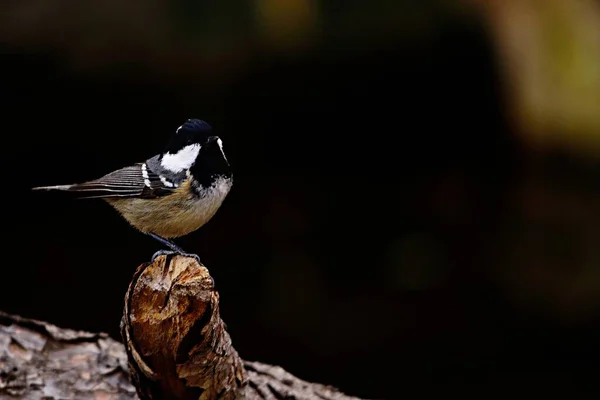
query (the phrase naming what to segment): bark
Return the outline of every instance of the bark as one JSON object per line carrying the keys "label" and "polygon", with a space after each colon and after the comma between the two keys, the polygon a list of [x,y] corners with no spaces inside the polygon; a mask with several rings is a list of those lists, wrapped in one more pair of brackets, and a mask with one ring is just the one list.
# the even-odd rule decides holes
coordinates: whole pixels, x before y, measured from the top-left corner
{"label": "bark", "polygon": [[127,358],[122,345],[103,333],[92,333],[62,329],[48,323],[19,317],[0,312],[0,399],[28,399],[32,400],[51,399],[85,399],[122,400],[137,399],[135,387],[129,382]]}
{"label": "bark", "polygon": [[242,360],[234,348],[219,313],[219,294],[207,269],[191,257],[162,255],[156,258],[154,262],[142,264],[135,273],[126,294],[121,329],[124,346],[102,333],[91,333],[62,329],[47,323],[0,313],[0,400],[17,398],[38,399],[98,399],[109,400],[148,399],[157,400],[166,399],[199,400],[224,399],[359,400],[345,395],[333,387],[303,381],[276,366]]}

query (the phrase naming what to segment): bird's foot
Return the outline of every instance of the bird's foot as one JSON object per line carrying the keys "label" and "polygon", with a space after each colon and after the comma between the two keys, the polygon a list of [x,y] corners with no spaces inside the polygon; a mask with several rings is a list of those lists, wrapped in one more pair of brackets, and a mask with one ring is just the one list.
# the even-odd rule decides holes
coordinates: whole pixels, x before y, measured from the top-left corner
{"label": "bird's foot", "polygon": [[179,253],[169,250],[160,250],[156,252],[152,255],[151,262],[153,262],[160,256],[168,256],[166,257],[172,256]]}
{"label": "bird's foot", "polygon": [[197,254],[182,252],[176,254],[180,255],[184,257],[187,257],[195,259],[197,262],[201,264],[201,262],[200,258]]}
{"label": "bird's foot", "polygon": [[180,256],[193,258],[199,263],[201,263],[200,258],[198,255],[191,253],[186,253],[182,251],[162,250],[155,252],[152,257],[150,262],[154,262],[156,258],[162,255],[169,257],[169,256],[180,255]]}

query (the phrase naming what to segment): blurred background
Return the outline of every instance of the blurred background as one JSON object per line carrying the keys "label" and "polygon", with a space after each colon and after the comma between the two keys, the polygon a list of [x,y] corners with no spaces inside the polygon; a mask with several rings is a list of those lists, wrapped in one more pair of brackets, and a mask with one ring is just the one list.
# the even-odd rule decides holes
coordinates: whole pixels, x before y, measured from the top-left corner
{"label": "blurred background", "polygon": [[130,0],[5,0],[0,3],[0,90],[4,219],[3,254],[0,283],[0,309],[78,329],[107,332],[117,339],[124,293],[137,265],[148,260],[161,245],[132,229],[102,201],[73,201],[57,194],[29,192],[31,186],[72,183],[96,177],[159,152],[178,126],[190,117],[207,120],[222,138],[235,175],[234,189],[212,221],[201,230],[177,241],[185,250],[198,253],[214,277],[221,296],[221,313],[242,358],[278,364],[303,379],[335,385],[349,394],[380,399],[449,394],[498,397],[514,393],[559,394],[581,399],[598,393],[600,314],[600,2],[591,0],[368,0],[220,0]]}

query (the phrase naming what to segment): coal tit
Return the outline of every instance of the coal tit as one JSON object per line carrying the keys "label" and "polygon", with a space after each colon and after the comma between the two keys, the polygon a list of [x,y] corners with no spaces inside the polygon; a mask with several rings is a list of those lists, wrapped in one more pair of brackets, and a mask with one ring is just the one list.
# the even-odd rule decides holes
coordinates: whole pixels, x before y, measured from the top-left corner
{"label": "coal tit", "polygon": [[32,190],[56,190],[74,192],[80,198],[98,198],[104,200],[113,207],[135,228],[159,241],[170,248],[171,252],[162,250],[154,254],[153,259],[160,254],[172,253],[187,254],[170,240],[190,233],[200,228],[212,218],[223,202],[232,187],[233,179],[230,165],[224,153],[222,141],[218,136],[213,135],[211,126],[202,120],[189,119],[177,129],[175,134],[162,153],[139,163],[117,170],[97,179],[77,184],[37,187]]}

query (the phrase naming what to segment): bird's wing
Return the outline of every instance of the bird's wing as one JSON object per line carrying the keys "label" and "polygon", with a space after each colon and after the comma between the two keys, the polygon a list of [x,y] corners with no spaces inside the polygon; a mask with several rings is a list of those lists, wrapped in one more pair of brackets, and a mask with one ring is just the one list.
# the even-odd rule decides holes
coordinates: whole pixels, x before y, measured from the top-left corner
{"label": "bird's wing", "polygon": [[143,198],[148,199],[163,196],[173,192],[176,188],[175,186],[166,181],[157,174],[153,172],[144,164],[137,164],[117,170],[97,179],[79,184],[75,184],[68,187],[67,191],[76,192],[81,195],[80,198]]}

